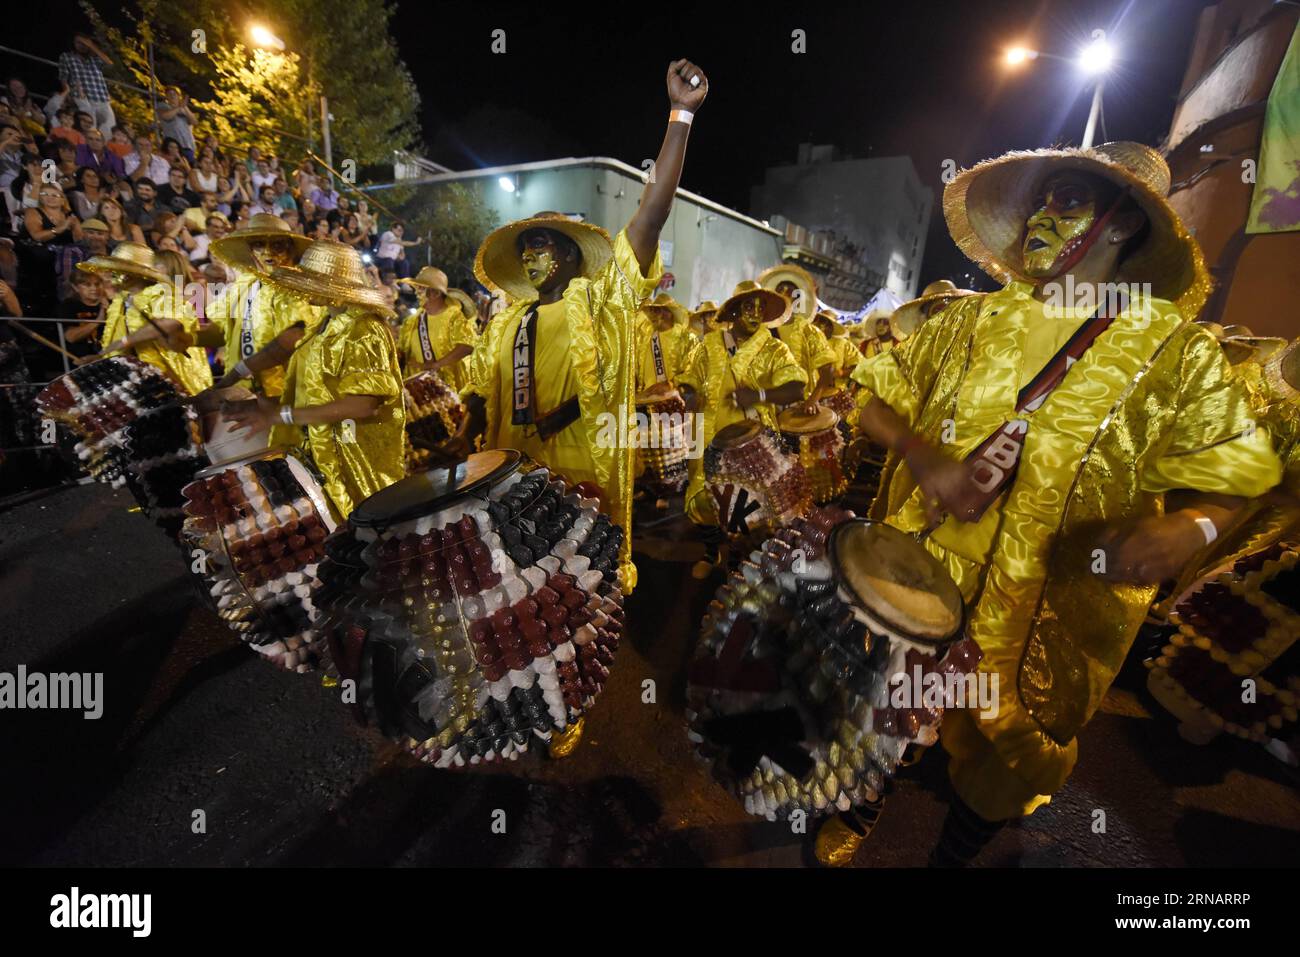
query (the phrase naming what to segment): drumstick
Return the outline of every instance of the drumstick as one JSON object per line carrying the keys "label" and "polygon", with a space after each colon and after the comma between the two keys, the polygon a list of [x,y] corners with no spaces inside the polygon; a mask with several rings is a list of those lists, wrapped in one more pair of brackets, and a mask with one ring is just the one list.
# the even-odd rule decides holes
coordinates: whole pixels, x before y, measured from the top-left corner
{"label": "drumstick", "polygon": [[81,358],[68,351],[54,342],[26,327],[16,319],[11,317],[6,317],[8,321],[25,334],[40,343],[70,359],[77,361]]}

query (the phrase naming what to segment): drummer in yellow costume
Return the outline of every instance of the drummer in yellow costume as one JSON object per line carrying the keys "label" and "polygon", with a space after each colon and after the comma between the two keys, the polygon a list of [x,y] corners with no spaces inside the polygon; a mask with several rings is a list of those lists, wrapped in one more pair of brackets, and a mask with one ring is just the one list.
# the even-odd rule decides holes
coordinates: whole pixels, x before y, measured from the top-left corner
{"label": "drummer in yellow costume", "polygon": [[717,321],[718,305],[713,300],[704,300],[699,303],[689,316],[689,327],[692,333],[700,340],[710,332],[714,331],[717,327]]}
{"label": "drummer in yellow costume", "polygon": [[236,270],[236,280],[226,286],[207,308],[206,315],[211,325],[200,332],[199,343],[206,346],[224,346],[225,374],[214,384],[217,389],[239,386],[250,388],[257,394],[275,398],[283,393],[285,368],[278,366],[262,370],[254,379],[238,366],[266,346],[285,330],[298,323],[310,330],[319,322],[324,310],[310,305],[302,298],[265,282],[256,270],[295,263],[310,241],[307,237],[293,233],[286,222],[271,214],[260,213],[252,216],[246,226],[212,244],[212,255]]}
{"label": "drummer in yellow costume", "polygon": [[[950,866],[966,863],[1006,821],[1031,813],[1063,785],[1077,759],[1077,735],[1099,705],[1127,652],[1160,581],[1173,577],[1235,513],[1243,498],[1262,494],[1277,483],[1282,471],[1264,428],[1254,429],[1248,399],[1212,336],[1192,323],[1211,285],[1199,249],[1167,202],[1170,172],[1157,152],[1135,143],[1112,143],[1090,150],[1045,150],[1009,154],[960,173],[945,189],[944,208],[953,237],[966,254],[1007,285],[999,292],[958,298],[900,347],[861,363],[853,376],[865,389],[861,427],[891,453],[872,515],[910,533],[935,528],[924,544],[948,568],[968,604],[968,633],[982,649],[979,677],[997,691],[995,715],[964,708],[948,709],[941,727],[955,798],[931,863]],[[825,864],[847,864],[871,823],[839,815],[821,826],[816,853]],[[1166,494],[1176,489],[1218,494],[1218,503],[1166,509]],[[1018,410],[1019,392],[1042,372],[1045,397]]]}
{"label": "drummer in yellow costume", "polygon": [[82,269],[111,276],[118,292],[106,310],[106,322],[101,334],[101,355],[106,356],[131,352],[144,361],[160,369],[188,394],[195,395],[211,385],[212,376],[203,350],[194,345],[198,324],[197,315],[182,293],[184,281],[180,276],[174,282],[160,267],[153,252],[143,244],[124,242],[117,245],[109,256],[97,256],[77,265]]}
{"label": "drummer in yellow costume", "polygon": [[816,282],[808,272],[797,265],[783,263],[765,270],[757,279],[762,288],[774,290],[790,301],[792,308],[791,319],[779,328],[777,335],[788,347],[806,373],[805,398],[810,414],[818,401],[833,390],[835,355],[829,346],[826,338],[812,320],[818,305]]}
{"label": "drummer in yellow costume", "polygon": [[367,283],[360,256],[353,248],[334,241],[315,241],[307,248],[297,266],[272,266],[262,274],[265,280],[325,309],[325,314],[313,331],[295,324],[246,361],[253,373],[277,365],[288,365],[281,399],[262,397],[247,403],[223,403],[227,417],[254,432],[270,428],[270,445],[304,447],[324,478],[324,487],[338,518],[346,518],[362,500],[405,476],[405,425],[402,384],[395,343],[383,319],[393,315],[381,294]]}
{"label": "drummer in yellow costume", "polygon": [[[634,429],[634,402],[637,371],[636,312],[657,285],[662,272],[657,240],[669,214],[682,169],[690,125],[709,88],[702,70],[684,59],[669,65],[666,78],[671,110],[663,143],[636,213],[612,243],[604,229],[550,212],[500,227],[486,238],[476,258],[475,273],[487,287],[502,291],[514,301],[492,319],[470,361],[470,382],[462,392],[468,412],[463,430],[444,450],[449,457],[464,457],[480,434],[486,448],[517,448],[573,482],[591,482],[598,487],[613,519],[625,529],[621,574],[628,591],[636,580],[630,545],[635,448],[612,438]],[[550,747],[555,756],[570,754],[581,736],[581,722]]]}
{"label": "drummer in yellow costume", "polygon": [[415,288],[420,298],[420,310],[403,321],[398,338],[398,351],[404,374],[408,377],[424,371],[435,371],[452,390],[459,392],[468,382],[468,359],[478,341],[477,314],[472,300],[459,289],[449,289],[447,275],[441,270],[431,266],[422,268],[415,278],[398,280]]}
{"label": "drummer in yellow costume", "polygon": [[[708,334],[689,357],[678,382],[689,411],[702,414],[703,423],[694,440],[705,447],[719,430],[750,417],[775,430],[778,408],[801,401],[807,377],[788,347],[770,331],[790,319],[791,303],[773,291],[747,282],[740,284],[718,313],[719,329]],[[687,517],[700,527],[706,550],[704,558],[691,570],[695,578],[704,579],[720,563],[721,532],[713,499],[706,488],[702,456],[689,460],[689,480],[685,497]]]}
{"label": "drummer in yellow costume", "polygon": [[830,310],[821,310],[815,315],[813,320],[818,330],[826,339],[828,347],[833,357],[832,368],[832,383],[835,389],[843,389],[849,385],[851,374],[863,356],[849,338],[847,330]]}
{"label": "drummer in yellow costume", "polygon": [[[650,389],[662,382],[670,386],[675,383],[687,358],[700,340],[690,328],[688,311],[664,292],[642,306],[637,325],[638,376],[637,383],[638,392]],[[656,354],[656,338],[659,346]]]}

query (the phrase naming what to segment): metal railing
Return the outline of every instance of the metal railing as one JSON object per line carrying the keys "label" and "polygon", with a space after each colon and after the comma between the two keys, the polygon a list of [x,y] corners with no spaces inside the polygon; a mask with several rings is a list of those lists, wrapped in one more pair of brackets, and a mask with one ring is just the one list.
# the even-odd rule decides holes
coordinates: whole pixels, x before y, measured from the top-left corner
{"label": "metal railing", "polygon": [[[60,355],[63,365],[63,374],[67,374],[74,366],[78,357],[68,350],[68,343],[64,331],[64,325],[79,325],[92,322],[100,325],[104,324],[105,320],[82,320],[24,316],[22,317],[0,317],[0,321],[4,321],[21,334]],[[53,323],[57,334],[57,341],[28,328],[26,323]],[[0,388],[12,388],[17,384],[0,384]],[[49,384],[45,382],[34,382],[29,384],[39,385]]]}

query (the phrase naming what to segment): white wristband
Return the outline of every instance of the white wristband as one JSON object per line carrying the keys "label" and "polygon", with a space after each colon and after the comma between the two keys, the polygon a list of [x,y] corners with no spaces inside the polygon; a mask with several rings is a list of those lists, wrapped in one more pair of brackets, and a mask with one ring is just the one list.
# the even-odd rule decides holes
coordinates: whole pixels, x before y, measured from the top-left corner
{"label": "white wristband", "polygon": [[675,109],[670,111],[669,122],[680,122],[684,123],[688,126],[692,124],[694,115],[691,111],[683,109]]}
{"label": "white wristband", "polygon": [[767,403],[767,395],[766,390],[760,388],[758,391],[758,399],[760,403]]}
{"label": "white wristband", "polygon": [[1204,536],[1206,545],[1212,544],[1217,538],[1219,533],[1216,525],[1211,519],[1197,511],[1189,509],[1187,511],[1195,521]]}
{"label": "white wristband", "polygon": [[245,361],[241,359],[234,368],[234,371],[239,374],[241,378],[252,378],[253,374],[247,365]]}
{"label": "white wristband", "polygon": [[293,408],[289,405],[283,405],[279,411],[281,421],[287,425],[295,425],[293,417]]}

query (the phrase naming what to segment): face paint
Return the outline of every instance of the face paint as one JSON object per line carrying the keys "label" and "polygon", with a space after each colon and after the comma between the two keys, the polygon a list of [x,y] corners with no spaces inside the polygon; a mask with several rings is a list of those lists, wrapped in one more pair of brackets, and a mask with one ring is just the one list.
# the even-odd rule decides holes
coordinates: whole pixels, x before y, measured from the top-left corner
{"label": "face paint", "polygon": [[766,319],[761,300],[757,295],[741,301],[735,325],[746,336],[753,334]]}
{"label": "face paint", "polygon": [[292,260],[293,245],[290,241],[278,240],[271,240],[255,241],[250,244],[250,251],[255,262],[265,269],[275,266],[281,266],[290,264]]}
{"label": "face paint", "polygon": [[1050,177],[1045,183],[1041,195],[1034,201],[1034,210],[1028,219],[1022,247],[1023,265],[1026,274],[1035,277],[1050,277],[1055,275],[1058,265],[1068,258],[1085,240],[1097,217],[1097,196],[1095,188],[1083,176],[1067,173]]}
{"label": "face paint", "polygon": [[876,322],[875,329],[877,338],[885,338],[891,336],[889,321],[886,319],[881,319]]}
{"label": "face paint", "polygon": [[556,274],[560,267],[559,252],[553,240],[543,232],[529,233],[524,238],[524,246],[521,256],[521,263],[530,285],[539,290],[543,289]]}

